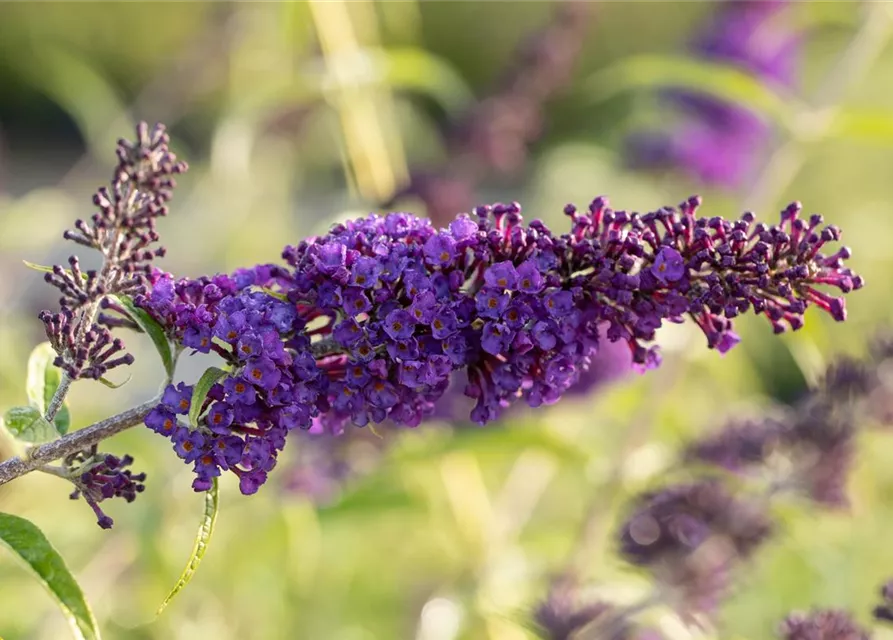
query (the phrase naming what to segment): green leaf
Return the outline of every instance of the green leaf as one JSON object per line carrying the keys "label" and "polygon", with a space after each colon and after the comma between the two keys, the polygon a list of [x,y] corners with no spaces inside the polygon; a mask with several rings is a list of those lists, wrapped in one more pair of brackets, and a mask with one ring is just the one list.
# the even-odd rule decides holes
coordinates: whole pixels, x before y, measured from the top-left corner
{"label": "green leaf", "polygon": [[41,411],[34,407],[14,407],[9,409],[2,418],[8,432],[17,440],[34,444],[44,443],[58,438],[59,434],[55,426],[44,419]]}
{"label": "green leaf", "polygon": [[46,538],[39,528],[27,520],[10,514],[0,513],[0,540],[29,567],[57,602],[70,626],[74,637],[79,640],[99,640],[100,636],[97,623],[78,584],[66,566],[62,558]]}
{"label": "green leaf", "polygon": [[114,297],[127,312],[130,317],[152,340],[161,358],[167,376],[172,378],[175,363],[170,343],[161,325],[157,322],[143,309],[137,307],[129,297],[121,295]]}
{"label": "green leaf", "polygon": [[29,268],[36,271],[48,273],[53,273],[53,267],[51,266],[42,265],[23,260],[24,265]]}
{"label": "green leaf", "polygon": [[132,375],[128,375],[128,377],[123,381],[119,383],[115,383],[111,381],[104,377],[99,378],[98,382],[111,389],[118,389],[122,387],[128,383],[132,379]]}
{"label": "green leaf", "polygon": [[196,384],[194,388],[190,406],[189,417],[190,424],[194,427],[198,427],[198,421],[201,414],[201,410],[207,396],[214,384],[227,375],[227,372],[217,367],[209,367],[203,374]]}
{"label": "green leaf", "polygon": [[156,615],[160,614],[170,603],[177,594],[189,583],[196,571],[205,553],[214,529],[219,508],[219,492],[217,478],[212,478],[212,488],[206,492],[204,513],[189,560],[180,577],[170,592],[157,610]]}
{"label": "green leaf", "polygon": [[608,99],[624,91],[638,89],[677,88],[701,92],[746,107],[771,118],[781,125],[792,130],[796,125],[796,114],[802,112],[795,97],[775,91],[755,76],[730,65],[707,61],[684,56],[659,56],[646,54],[625,58],[592,75],[586,82],[586,90],[591,99],[595,101]]}
{"label": "green leaf", "polygon": [[[36,346],[29,358],[27,369],[26,388],[29,402],[44,415],[62,380],[62,371],[53,364],[57,354],[48,341]],[[60,435],[66,435],[70,425],[70,413],[66,403],[62,404],[53,421],[56,429]]]}
{"label": "green leaf", "polygon": [[[54,273],[54,267],[52,266],[42,265],[25,260],[21,262],[23,262],[26,267],[36,271],[47,273]],[[82,279],[86,280],[88,276],[85,272],[81,274]],[[70,274],[72,273],[70,269],[65,269],[66,272]]]}

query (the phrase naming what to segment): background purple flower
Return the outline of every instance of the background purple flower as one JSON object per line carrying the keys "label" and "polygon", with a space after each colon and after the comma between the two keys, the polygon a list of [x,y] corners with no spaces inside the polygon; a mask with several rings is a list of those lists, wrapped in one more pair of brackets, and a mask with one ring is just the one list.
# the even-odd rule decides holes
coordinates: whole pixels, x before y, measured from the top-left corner
{"label": "background purple flower", "polygon": [[[629,139],[627,148],[628,160],[636,168],[668,167],[687,171],[703,184],[713,184],[726,188],[740,187],[756,170],[772,134],[772,126],[760,116],[746,108],[709,95],[688,90],[676,89],[662,94],[666,109],[675,108],[679,113],[679,123],[671,130],[638,132]],[[690,43],[691,55],[704,60],[733,66],[751,74],[775,89],[786,90],[795,87],[801,36],[792,30],[786,11],[790,3],[785,0],[731,0],[717,4],[711,19],[697,31]]]}

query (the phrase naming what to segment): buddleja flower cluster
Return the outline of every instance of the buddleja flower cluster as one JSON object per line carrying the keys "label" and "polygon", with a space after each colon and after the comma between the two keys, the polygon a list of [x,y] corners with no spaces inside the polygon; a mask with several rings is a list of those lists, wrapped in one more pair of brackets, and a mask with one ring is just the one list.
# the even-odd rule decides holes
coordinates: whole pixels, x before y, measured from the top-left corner
{"label": "buddleja flower cluster", "polygon": [[243,492],[252,493],[265,479],[291,428],[309,429],[315,419],[327,432],[340,433],[347,424],[392,423],[416,426],[430,413],[457,370],[467,374],[465,393],[476,401],[470,418],[483,425],[517,400],[534,407],[555,402],[585,373],[602,340],[626,343],[635,363],[644,370],[661,362],[652,340],[663,321],[680,322],[689,317],[703,330],[709,347],[725,352],[738,342],[731,319],[750,309],[767,317],[777,332],[802,326],[805,309],[814,303],[840,321],[846,317],[843,299],[818,289],[830,285],[846,292],[862,286],[862,280],[843,265],[846,247],[828,256],[822,249],[841,235],[835,226],[823,227],[820,215],[801,219],[799,203],[785,208],[779,225],[757,224],[750,212],[735,221],[697,216],[699,198],[643,215],[611,209],[606,198],[596,198],[585,213],[568,205],[571,231],[557,236],[538,220],[524,225],[518,203],[480,207],[441,229],[409,214],[376,215],[332,227],[329,233],[286,248],[282,254],[288,267],[267,265],[226,275],[174,282],[168,274],[155,274],[151,294],[137,299],[179,343],[200,352],[221,354],[230,367],[229,377],[211,391],[199,431],[179,426],[176,416],[189,410],[180,405],[191,395],[188,387],[168,390],[170,398],[147,419],[147,425],[173,439],[183,457],[196,466],[196,489],[207,488],[210,478],[227,469],[241,476]]}
{"label": "buddleja flower cluster", "polygon": [[145,289],[153,258],[165,255],[164,247],[151,247],[159,240],[155,229],[156,219],[167,214],[166,202],[170,200],[175,183],[173,176],[187,170],[186,164],[178,161],[168,148],[169,139],[162,124],[150,130],[144,122],[137,127],[137,141],[119,140],[117,150],[118,161],[110,189],[100,187],[93,200],[98,210],[89,221],[77,220],[74,229],[65,232],[64,238],[100,252],[103,262],[100,270],[82,270],[77,256],[69,257],[69,270],[57,264],[44,279],[61,291],[60,312],[42,311],[39,316],[45,326],[47,336],[58,355],[54,364],[64,370],[71,379],[86,378],[99,379],[112,367],[132,364],[132,356],[124,353],[122,340],[112,337],[109,327],[127,324],[126,320],[98,313],[98,306],[120,310],[108,297],[117,294],[136,295]]}
{"label": "buddleja flower cluster", "polygon": [[[53,364],[64,372],[64,377],[46,411],[45,419],[51,421],[61,406],[70,383],[79,379],[101,379],[113,367],[132,364],[133,356],[124,352],[124,342],[112,336],[111,329],[118,327],[139,329],[119,300],[145,293],[154,258],[164,256],[165,248],[157,246],[156,220],[167,214],[167,205],[175,185],[174,176],[187,170],[187,164],[178,161],[169,148],[169,138],[163,126],[140,123],[136,128],[136,141],[119,140],[117,147],[118,162],[109,188],[101,187],[92,200],[98,211],[88,220],[77,220],[73,228],[64,233],[65,239],[99,252],[102,260],[99,270],[83,270],[77,256],[70,256],[67,268],[55,264],[44,279],[60,291],[60,310],[55,313],[45,310],[39,314],[49,341],[57,355]],[[65,458],[59,472],[76,486],[72,499],[83,497],[93,510],[101,527],[110,528],[113,521],[99,508],[99,501],[119,497],[131,502],[142,489],[145,474],[133,474],[128,468],[134,460],[130,456],[118,457],[99,452],[95,446]]]}
{"label": "buddleja flower cluster", "polygon": [[[735,576],[780,527],[772,518],[771,501],[783,495],[805,497],[818,507],[839,508],[848,504],[846,486],[854,460],[857,425],[887,426],[893,418],[890,408],[893,389],[888,373],[893,357],[893,344],[889,337],[876,337],[869,346],[869,354],[865,359],[841,358],[829,366],[822,381],[793,406],[762,419],[738,420],[685,446],[677,469],[685,476],[682,480],[636,496],[615,536],[620,558],[645,571],[659,587],[663,604],[670,605],[685,622],[714,615],[733,585]],[[553,585],[534,616],[552,639],[568,637],[564,629],[596,624],[613,605],[583,599],[577,584],[569,588]],[[810,612],[790,614],[778,627],[778,637],[790,640],[825,638],[837,640],[860,640],[870,637],[846,610],[818,609]],[[893,621],[893,581],[880,590],[882,601],[872,612],[879,622]],[[629,614],[615,623],[632,625]]]}

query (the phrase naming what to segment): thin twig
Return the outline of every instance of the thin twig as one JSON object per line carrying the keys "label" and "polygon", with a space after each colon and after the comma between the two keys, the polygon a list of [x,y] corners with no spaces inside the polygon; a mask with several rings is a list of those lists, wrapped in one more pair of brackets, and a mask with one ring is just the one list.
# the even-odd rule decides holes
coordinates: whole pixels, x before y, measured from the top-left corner
{"label": "thin twig", "polygon": [[160,402],[160,396],[138,406],[79,430],[68,434],[57,440],[34,447],[23,458],[15,457],[0,463],[0,485],[40,468],[50,462],[82,451],[118,433],[141,423],[148,414]]}

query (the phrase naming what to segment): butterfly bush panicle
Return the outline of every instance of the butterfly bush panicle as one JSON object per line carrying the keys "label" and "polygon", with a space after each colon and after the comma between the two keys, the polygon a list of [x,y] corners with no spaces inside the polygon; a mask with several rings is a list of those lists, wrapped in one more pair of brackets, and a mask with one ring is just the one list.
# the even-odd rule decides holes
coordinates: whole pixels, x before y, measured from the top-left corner
{"label": "butterfly bush panicle", "polygon": [[137,494],[144,491],[145,473],[134,474],[128,467],[132,465],[134,459],[128,455],[119,458],[110,454],[99,454],[95,446],[90,450],[70,456],[64,461],[70,479],[77,489],[70,495],[71,499],[83,498],[95,513],[99,526],[105,529],[112,528],[113,520],[103,512],[98,503],[111,498],[122,498],[129,503],[135,499]]}
{"label": "butterfly bush panicle", "polygon": [[782,640],[869,640],[870,636],[869,632],[859,626],[847,612],[841,610],[827,609],[814,611],[807,613],[795,613],[786,618],[779,627],[779,635]]}
{"label": "butterfly bush panicle", "polygon": [[875,620],[885,623],[893,623],[893,580],[889,580],[879,589],[879,594],[882,600],[881,603],[874,608],[872,613]]}
{"label": "butterfly bush panicle", "polygon": [[668,589],[678,610],[683,614],[712,613],[729,586],[730,574],[739,560],[748,558],[771,535],[772,525],[764,506],[758,502],[734,495],[720,481],[705,479],[691,483],[672,486],[639,496],[628,519],[623,523],[619,535],[621,557],[632,564],[647,569],[659,583]]}
{"label": "butterfly bush panicle", "polygon": [[[237,464],[209,454],[194,460],[201,488],[223,468],[240,475],[244,490],[255,489],[267,476],[290,428],[309,428],[314,417],[328,433],[341,433],[347,424],[392,423],[414,426],[430,415],[456,372],[467,375],[465,394],[475,401],[470,419],[483,425],[518,400],[534,407],[557,402],[587,371],[605,341],[624,345],[638,369],[659,365],[654,333],[664,323],[692,319],[706,335],[708,346],[725,353],[738,342],[731,320],[750,309],[767,317],[777,332],[801,327],[807,306],[819,306],[839,321],[845,318],[844,301],[824,291],[830,285],[846,292],[862,286],[862,280],[843,265],[848,249],[826,256],[824,246],[840,237],[836,226],[823,227],[820,215],[802,220],[798,203],[783,210],[780,225],[758,224],[749,212],[736,221],[696,216],[700,198],[643,215],[610,209],[606,198],[596,198],[585,213],[569,205],[570,231],[558,236],[537,220],[524,224],[518,203],[479,207],[441,230],[410,214],[375,215],[333,226],[329,233],[285,248],[283,256],[288,268],[268,264],[232,274],[174,282],[167,274],[152,275],[153,289],[136,301],[165,326],[171,338],[196,351],[222,355],[232,370],[208,410],[207,447],[240,440],[246,452]],[[176,425],[174,408],[161,406],[146,424],[170,437],[166,424]]]}
{"label": "butterfly bush panicle", "polygon": [[716,432],[702,437],[688,446],[684,455],[687,461],[713,465],[746,477],[761,476],[774,491],[792,491],[808,497],[817,504],[831,508],[847,506],[846,484],[855,456],[857,426],[863,422],[874,422],[880,425],[890,424],[893,419],[890,409],[893,392],[888,374],[891,355],[888,339],[878,338],[872,342],[869,356],[861,361],[847,356],[829,365],[820,384],[792,407],[782,408],[776,415],[746,422],[734,421]]}
{"label": "butterfly bush panicle", "polygon": [[[533,620],[542,638],[549,640],[571,640],[578,637],[597,637],[606,640],[660,640],[664,637],[653,629],[637,628],[623,616],[623,612],[608,603],[597,601],[587,601],[581,597],[578,588],[568,583],[554,583],[550,589],[546,597],[533,611]],[[585,630],[597,634],[594,636],[579,635]]]}
{"label": "butterfly bush panicle", "polygon": [[[772,126],[760,116],[743,106],[701,93],[674,88],[664,94],[665,101],[681,111],[681,123],[672,131],[638,133],[629,140],[628,159],[636,167],[677,167],[688,171],[704,183],[735,189],[751,176],[772,134]],[[768,86],[784,91],[794,86],[802,36],[792,32],[784,13],[791,3],[787,0],[734,0],[718,4],[710,23],[698,30],[690,45],[691,54],[698,59],[734,66],[753,75]]]}
{"label": "butterfly bush panicle", "polygon": [[169,139],[163,126],[157,125],[150,130],[145,123],[139,123],[135,143],[120,139],[117,150],[118,161],[110,188],[100,188],[93,199],[98,210],[89,221],[77,220],[74,228],[64,233],[66,239],[100,252],[103,264],[99,270],[83,270],[76,255],[69,258],[69,269],[57,264],[44,278],[61,292],[59,312],[42,311],[39,316],[45,326],[47,336],[58,355],[54,363],[66,372],[71,379],[86,378],[98,379],[115,366],[132,364],[133,356],[123,353],[123,341],[112,337],[109,327],[133,324],[125,320],[98,313],[100,304],[109,309],[122,311],[109,297],[115,295],[135,295],[145,289],[153,258],[164,255],[163,247],[152,247],[159,240],[155,229],[156,219],[167,214],[166,202],[170,200],[175,183],[173,176],[186,170],[186,163],[179,162],[168,148]]}

